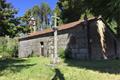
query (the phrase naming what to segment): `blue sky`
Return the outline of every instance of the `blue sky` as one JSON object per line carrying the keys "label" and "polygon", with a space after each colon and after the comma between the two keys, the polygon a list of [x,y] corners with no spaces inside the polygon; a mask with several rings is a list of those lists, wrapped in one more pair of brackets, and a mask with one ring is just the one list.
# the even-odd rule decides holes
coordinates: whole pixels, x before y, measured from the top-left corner
{"label": "blue sky", "polygon": [[8,0],[6,1],[12,3],[12,4],[15,8],[19,10],[18,14],[16,15],[18,16],[22,16],[25,12],[27,10],[31,8],[35,5],[39,5],[43,2],[45,2],[49,4],[52,10],[53,9],[54,9],[56,5],[56,2],[59,0]]}

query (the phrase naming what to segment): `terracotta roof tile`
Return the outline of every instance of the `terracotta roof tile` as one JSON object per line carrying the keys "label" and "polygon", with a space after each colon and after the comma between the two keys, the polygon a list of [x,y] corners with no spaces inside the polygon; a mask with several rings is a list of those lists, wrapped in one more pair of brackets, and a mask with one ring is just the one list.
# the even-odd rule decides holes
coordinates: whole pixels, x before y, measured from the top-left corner
{"label": "terracotta roof tile", "polygon": [[[79,20],[79,21],[72,22],[67,24],[65,24],[58,26],[58,30],[63,30],[71,28],[76,27],[76,25],[78,25],[83,22],[83,20]],[[52,30],[54,29],[44,29],[46,30],[36,32],[30,33],[29,34],[27,37],[24,37],[27,38],[34,37],[34,36],[46,34],[54,31]],[[91,20],[96,19],[94,18],[90,18],[92,19],[88,19]],[[24,38],[20,38],[20,39],[24,39]]]}
{"label": "terracotta roof tile", "polygon": [[44,29],[46,30],[36,32],[30,33],[29,33],[28,37],[37,36],[35,35],[40,35],[52,32],[54,31],[51,29]]}
{"label": "terracotta roof tile", "polygon": [[75,26],[79,24],[84,21],[76,21],[71,23],[65,24],[64,24],[58,27],[58,30],[62,30],[67,29],[74,27],[77,27]]}
{"label": "terracotta roof tile", "polygon": [[[74,27],[82,22],[83,21],[76,21],[71,23],[60,25],[62,26],[58,26],[58,30],[63,30],[68,29]],[[54,31],[51,29],[45,29],[45,30],[31,33],[30,32],[28,37],[37,36],[35,35],[40,35],[52,32]]]}

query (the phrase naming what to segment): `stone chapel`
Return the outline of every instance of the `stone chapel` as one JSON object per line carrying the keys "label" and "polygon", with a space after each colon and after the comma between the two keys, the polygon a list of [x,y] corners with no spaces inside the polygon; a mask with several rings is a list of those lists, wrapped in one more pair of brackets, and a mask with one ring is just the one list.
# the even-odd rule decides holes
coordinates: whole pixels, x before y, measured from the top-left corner
{"label": "stone chapel", "polygon": [[[58,53],[60,49],[62,49],[64,50],[64,54],[68,57],[74,59],[94,59],[98,60],[103,59],[113,59],[117,57],[120,57],[119,55],[120,49],[118,49],[117,45],[117,41],[115,36],[111,29],[109,27],[102,18],[94,18],[86,20],[81,20],[58,26]],[[53,53],[53,42],[54,44],[53,37],[54,36],[53,34],[54,30],[52,29],[46,29],[46,30],[30,33],[29,35],[25,37],[21,37],[19,40],[19,52],[18,56],[21,57],[27,57],[31,55],[32,54],[34,54],[38,56],[47,56],[45,57],[51,56],[49,55]]]}

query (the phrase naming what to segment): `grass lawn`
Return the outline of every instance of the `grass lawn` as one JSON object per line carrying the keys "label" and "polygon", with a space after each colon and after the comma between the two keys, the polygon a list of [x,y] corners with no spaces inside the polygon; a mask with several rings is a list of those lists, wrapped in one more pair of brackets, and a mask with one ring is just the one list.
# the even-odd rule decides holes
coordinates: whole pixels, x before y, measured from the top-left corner
{"label": "grass lawn", "polygon": [[53,67],[48,64],[50,64],[50,60],[48,58],[38,57],[34,57],[32,58],[16,59],[12,59],[0,60],[0,80],[120,80],[120,60],[116,60],[102,61],[78,61],[68,60],[63,61],[60,63],[54,68]]}

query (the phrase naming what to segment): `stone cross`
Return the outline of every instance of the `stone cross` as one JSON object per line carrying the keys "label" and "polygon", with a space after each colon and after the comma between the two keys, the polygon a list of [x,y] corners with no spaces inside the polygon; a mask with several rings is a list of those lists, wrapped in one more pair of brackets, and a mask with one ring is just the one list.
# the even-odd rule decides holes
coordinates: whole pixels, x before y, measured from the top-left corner
{"label": "stone cross", "polygon": [[57,40],[58,42],[57,33],[57,19],[58,21],[59,17],[58,18],[55,12],[54,16],[51,17],[54,19],[54,28],[53,26],[54,34],[54,49],[53,60],[53,64],[55,64],[59,62],[58,58],[58,54],[56,53],[58,53],[57,48]]}

